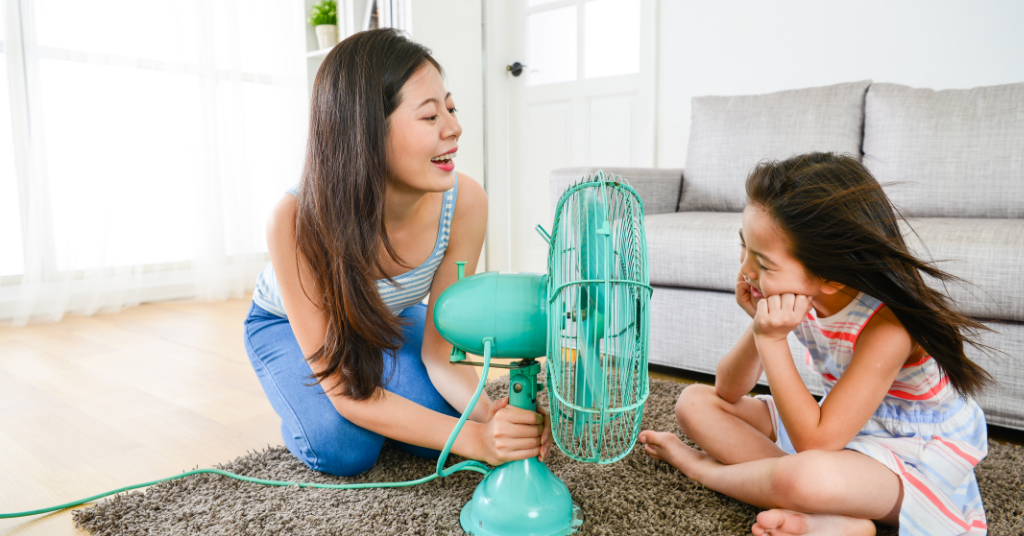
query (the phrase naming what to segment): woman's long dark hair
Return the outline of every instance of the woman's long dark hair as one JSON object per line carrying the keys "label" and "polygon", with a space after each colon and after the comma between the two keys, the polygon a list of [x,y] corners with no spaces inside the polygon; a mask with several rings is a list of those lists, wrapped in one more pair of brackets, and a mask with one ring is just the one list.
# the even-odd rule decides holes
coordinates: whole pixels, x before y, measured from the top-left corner
{"label": "woman's long dark hair", "polygon": [[381,259],[382,248],[396,262],[402,263],[389,241],[384,222],[384,203],[389,174],[386,143],[389,130],[389,118],[401,102],[403,86],[419,67],[429,64],[442,71],[429,50],[390,28],[356,33],[333,48],[317,72],[312,93],[308,141],[296,215],[296,248],[310,264],[320,296],[308,296],[328,318],[325,341],[308,360],[324,363],[315,379],[319,382],[338,374],[341,394],[360,401],[373,397],[386,382],[383,377],[385,353],[393,359],[402,342],[401,324],[379,295],[373,274],[384,274]]}
{"label": "woman's long dark hair", "polygon": [[881,300],[888,306],[910,335],[937,363],[960,396],[974,395],[993,380],[989,374],[964,354],[965,342],[984,350],[990,350],[972,337],[986,328],[978,322],[954,310],[948,297],[925,284],[922,273],[946,283],[964,281],[918,259],[908,248],[899,229],[896,210],[879,184],[859,161],[849,156],[826,153],[812,153],[793,157],[785,161],[761,162],[750,174],[746,183],[748,202],[765,210],[791,241],[791,253],[813,276],[845,285]]}

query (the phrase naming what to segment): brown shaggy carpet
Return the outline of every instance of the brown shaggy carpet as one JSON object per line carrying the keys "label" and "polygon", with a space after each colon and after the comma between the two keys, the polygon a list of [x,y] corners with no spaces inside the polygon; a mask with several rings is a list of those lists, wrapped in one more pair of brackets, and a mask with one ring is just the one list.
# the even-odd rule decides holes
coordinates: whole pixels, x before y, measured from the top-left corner
{"label": "brown shaggy carpet", "polygon": [[[126,493],[74,513],[75,523],[95,535],[363,535],[462,534],[458,515],[482,477],[478,473],[464,472],[415,487],[361,490],[333,490],[264,486],[206,474],[160,484],[141,492]],[[639,447],[618,463],[602,466],[573,461],[554,448],[547,465],[565,482],[586,516],[580,535],[748,535],[758,510],[710,490],[690,480],[665,463],[650,459]],[[395,481],[419,478],[434,472],[435,462],[416,458],[386,444],[376,467],[357,478],[338,478],[311,471],[281,446],[244,456],[217,468],[262,479],[330,483]],[[976,469],[992,535],[1024,534],[1024,447],[991,442],[989,456]],[[651,394],[645,409],[643,427],[680,432],[673,418],[672,407],[683,385],[665,380],[651,380]],[[508,380],[496,380],[487,386],[492,399],[506,395]]]}

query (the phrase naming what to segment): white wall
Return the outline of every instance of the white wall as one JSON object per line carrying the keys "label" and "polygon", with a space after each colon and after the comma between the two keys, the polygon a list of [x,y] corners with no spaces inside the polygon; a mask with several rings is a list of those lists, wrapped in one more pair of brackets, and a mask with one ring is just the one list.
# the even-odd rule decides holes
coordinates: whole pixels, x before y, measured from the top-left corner
{"label": "white wall", "polygon": [[454,99],[458,118],[463,131],[456,160],[456,170],[461,174],[465,173],[483,184],[484,178],[483,97],[481,8],[479,0],[416,0],[413,4],[412,19],[413,23],[412,38],[431,49],[434,57],[445,71],[445,82]]}
{"label": "white wall", "polygon": [[690,124],[690,99],[695,96],[755,94],[866,79],[934,89],[966,88],[1024,81],[1024,2],[1013,0],[848,0],[824,2],[817,0],[766,1],[762,0],[660,0],[657,130],[657,167],[684,167]]}
{"label": "white wall", "polygon": [[[444,69],[446,87],[452,94],[463,133],[459,140],[459,149],[455,162],[457,171],[460,175],[467,175],[485,186],[484,123],[484,94],[483,90],[482,17],[480,0],[417,0],[412,3],[412,38],[431,49],[434,57]],[[482,255],[477,271],[487,270],[486,255]]]}

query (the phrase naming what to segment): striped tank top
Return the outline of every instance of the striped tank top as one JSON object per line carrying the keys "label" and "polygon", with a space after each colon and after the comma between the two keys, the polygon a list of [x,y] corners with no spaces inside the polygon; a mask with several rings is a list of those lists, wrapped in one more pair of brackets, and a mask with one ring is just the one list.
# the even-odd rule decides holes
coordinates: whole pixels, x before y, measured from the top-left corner
{"label": "striped tank top", "polygon": [[[450,235],[451,223],[455,209],[458,186],[458,177],[456,172],[454,186],[443,194],[442,210],[434,247],[429,257],[424,263],[410,271],[393,278],[393,284],[386,279],[380,279],[376,281],[377,288],[384,302],[392,313],[396,315],[407,308],[423,301],[428,294],[434,275],[446,252]],[[271,263],[259,274],[252,300],[261,308],[277,316],[287,319],[278,283]],[[297,187],[286,192],[297,197]]]}
{"label": "striped tank top", "polygon": [[[796,331],[797,338],[809,349],[806,358],[808,365],[822,375],[823,391],[827,395],[848,367],[853,357],[855,344],[860,332],[884,304],[879,300],[860,292],[857,297],[841,311],[827,318],[817,318],[813,309]],[[930,415],[939,418],[944,413],[957,410],[963,406],[964,402],[950,385],[948,377],[942,374],[935,361],[927,355],[918,362],[903,366],[875,415],[884,418],[892,418],[903,414]]]}
{"label": "striped tank top", "polygon": [[[960,397],[932,357],[926,356],[920,360],[903,366],[879,407],[846,448],[860,452],[884,464],[903,480],[904,493],[899,522],[900,536],[927,536],[982,535],[987,532],[986,517],[973,468],[988,454],[987,429],[983,412],[973,399]],[[850,365],[858,337],[871,318],[884,306],[884,302],[860,292],[846,308],[828,318],[818,318],[813,309],[794,332],[808,350],[806,357],[809,365],[820,374],[826,397]]]}

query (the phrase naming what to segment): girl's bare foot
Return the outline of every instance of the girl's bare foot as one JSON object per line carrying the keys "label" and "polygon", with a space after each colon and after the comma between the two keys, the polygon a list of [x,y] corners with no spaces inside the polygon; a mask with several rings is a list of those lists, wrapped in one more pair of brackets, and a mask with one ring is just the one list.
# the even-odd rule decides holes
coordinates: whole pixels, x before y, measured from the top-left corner
{"label": "girl's bare foot", "polygon": [[844,536],[873,536],[876,532],[874,523],[870,520],[840,515],[808,514],[782,509],[772,509],[760,513],[757,517],[757,522],[752,528],[752,533],[756,536],[768,535],[777,536],[800,535]]}
{"label": "girl's bare foot", "polygon": [[657,432],[650,430],[645,430],[639,436],[639,442],[644,445],[645,452],[652,457],[659,460],[665,461],[683,473],[689,478],[700,482],[702,470],[710,468],[722,465],[706,453],[694,449],[688,446],[675,434],[668,432]]}

